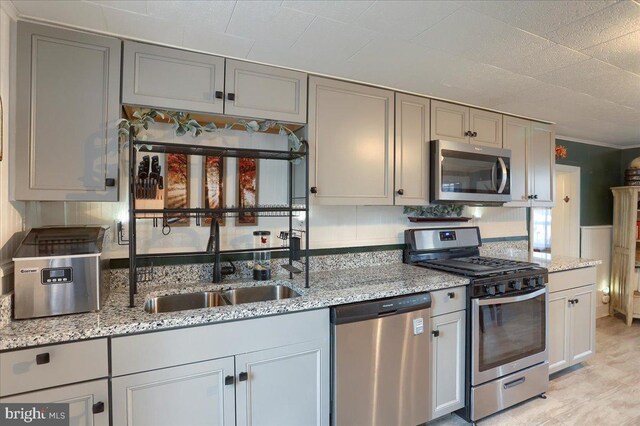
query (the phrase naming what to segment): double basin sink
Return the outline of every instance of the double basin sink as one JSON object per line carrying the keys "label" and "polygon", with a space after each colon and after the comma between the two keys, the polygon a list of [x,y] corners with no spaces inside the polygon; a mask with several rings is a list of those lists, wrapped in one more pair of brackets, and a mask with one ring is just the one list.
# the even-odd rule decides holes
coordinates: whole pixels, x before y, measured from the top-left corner
{"label": "double basin sink", "polygon": [[300,294],[286,286],[280,285],[268,285],[266,286],[244,287],[220,291],[207,291],[154,297],[147,300],[144,305],[144,310],[149,313],[158,313],[225,306],[257,302],[287,299],[300,296]]}

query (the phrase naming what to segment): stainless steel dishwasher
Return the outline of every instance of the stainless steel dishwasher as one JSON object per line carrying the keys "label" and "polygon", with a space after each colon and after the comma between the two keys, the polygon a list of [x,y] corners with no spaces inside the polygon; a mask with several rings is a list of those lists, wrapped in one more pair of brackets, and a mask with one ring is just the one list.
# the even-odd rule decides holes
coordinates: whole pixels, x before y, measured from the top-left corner
{"label": "stainless steel dishwasher", "polygon": [[422,293],[334,307],[331,312],[332,328],[332,425],[340,426],[414,426],[428,421],[431,417],[430,316],[431,298],[428,293]]}

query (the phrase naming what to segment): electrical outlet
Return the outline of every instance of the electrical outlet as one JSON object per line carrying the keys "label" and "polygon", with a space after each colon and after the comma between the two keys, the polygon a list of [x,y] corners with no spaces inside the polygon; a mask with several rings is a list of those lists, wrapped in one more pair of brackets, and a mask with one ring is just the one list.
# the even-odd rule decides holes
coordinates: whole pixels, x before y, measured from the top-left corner
{"label": "electrical outlet", "polygon": [[116,231],[114,234],[116,238],[116,242],[121,245],[128,244],[129,238],[129,223],[125,221],[116,221],[116,225],[115,227]]}

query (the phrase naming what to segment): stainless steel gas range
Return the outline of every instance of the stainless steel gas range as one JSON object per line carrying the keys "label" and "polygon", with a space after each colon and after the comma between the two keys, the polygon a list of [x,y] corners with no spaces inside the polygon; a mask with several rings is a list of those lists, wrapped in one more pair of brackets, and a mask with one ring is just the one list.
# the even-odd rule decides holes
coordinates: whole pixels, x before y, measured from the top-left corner
{"label": "stainless steel gas range", "polygon": [[545,284],[548,280],[548,270],[531,263],[479,256],[480,234],[478,227],[459,227],[461,228],[413,229],[405,231],[405,242],[404,263],[445,271],[470,277],[467,305],[466,386],[466,407],[457,413],[467,420],[476,421],[515,404],[536,396],[544,396],[548,386],[548,323],[547,318],[548,292]]}

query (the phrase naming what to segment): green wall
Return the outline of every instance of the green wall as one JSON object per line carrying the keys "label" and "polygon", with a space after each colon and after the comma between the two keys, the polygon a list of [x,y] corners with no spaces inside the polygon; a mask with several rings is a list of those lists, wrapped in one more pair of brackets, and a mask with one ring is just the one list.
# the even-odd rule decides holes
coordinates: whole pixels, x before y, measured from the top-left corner
{"label": "green wall", "polygon": [[[567,159],[556,159],[557,164],[576,166],[581,168],[580,197],[581,195],[580,226],[587,226],[608,225],[612,224],[612,212],[613,200],[610,187],[622,185],[623,177],[621,164],[623,151],[619,149],[586,144],[556,139],[556,145],[564,145],[567,149]],[[636,156],[640,154],[639,150]]]}

